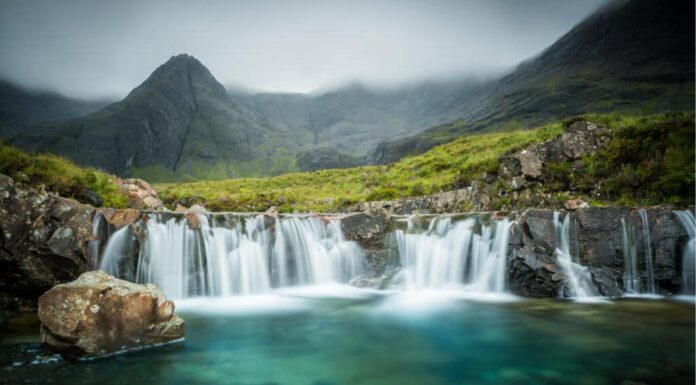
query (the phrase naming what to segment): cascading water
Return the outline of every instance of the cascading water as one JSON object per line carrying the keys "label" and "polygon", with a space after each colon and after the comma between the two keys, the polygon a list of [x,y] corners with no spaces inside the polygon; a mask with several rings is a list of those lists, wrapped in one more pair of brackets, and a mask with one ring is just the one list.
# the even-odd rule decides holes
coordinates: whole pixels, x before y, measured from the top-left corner
{"label": "cascading water", "polygon": [[640,293],[640,279],[638,273],[638,260],[636,243],[635,238],[635,229],[631,223],[622,218],[621,220],[622,226],[623,247],[624,261],[624,273],[623,277],[624,289],[626,292],[631,294]]}
{"label": "cascading water", "polygon": [[104,223],[104,219],[102,213],[96,212],[92,220],[92,234],[93,240],[88,242],[88,254],[91,259],[92,264],[97,267],[99,260],[101,242],[99,239],[99,232]]}
{"label": "cascading water", "polygon": [[[183,218],[177,217],[166,219],[160,214],[151,215],[136,226],[127,226],[114,233],[109,240],[102,256],[100,268],[108,273],[140,283],[149,282],[159,285],[167,295],[173,298],[184,298],[194,296],[225,296],[266,292],[275,287],[347,282],[361,271],[363,263],[362,251],[356,243],[346,240],[341,231],[339,220],[325,220],[312,216],[277,217],[274,228],[266,228],[264,215],[249,216],[239,215],[221,225],[205,214],[189,213]],[[139,252],[134,251],[136,234],[140,242]]]}
{"label": "cascading water", "polygon": [[675,211],[674,213],[682,224],[687,233],[688,239],[682,253],[682,292],[686,294],[692,294],[696,293],[696,281],[695,277],[696,261],[696,222],[694,215],[691,211]]}
{"label": "cascading water", "polygon": [[652,244],[650,234],[650,230],[647,213],[646,209],[640,209],[639,213],[641,220],[641,225],[643,233],[643,240],[645,259],[646,267],[647,285],[646,292],[653,294],[656,292],[654,275]]}
{"label": "cascading water", "polygon": [[560,212],[555,211],[553,217],[555,230],[556,248],[555,252],[557,257],[557,261],[565,273],[567,285],[570,290],[570,296],[575,297],[590,297],[599,295],[597,290],[587,269],[574,259],[570,251],[570,215],[566,214],[562,222],[560,219]]}
{"label": "cascading water", "polygon": [[407,282],[407,287],[411,289],[433,288],[437,289],[463,287],[473,291],[501,293],[505,291],[505,272],[507,256],[507,250],[511,221],[507,219],[496,220],[489,225],[479,225],[476,219],[466,219],[454,223],[450,217],[440,216],[432,219],[426,232],[417,233],[414,223],[415,217],[409,217],[407,231],[397,230],[396,236],[399,253]]}
{"label": "cascading water", "polygon": [[360,259],[354,256],[362,254],[359,246],[353,242],[347,242],[344,237],[338,221],[331,221],[324,223],[318,218],[291,217],[283,219],[277,219],[276,226],[281,231],[276,231],[276,241],[273,249],[275,274],[279,286],[318,284],[336,282],[347,282],[355,275],[360,267]]}
{"label": "cascading water", "polygon": [[[622,229],[624,264],[624,273],[623,277],[624,289],[628,294],[654,294],[657,292],[654,275],[654,262],[651,235],[648,214],[645,209],[640,209],[638,212],[640,220],[640,229],[639,231],[629,218],[621,218]],[[641,240],[644,259],[645,273],[645,284],[642,285],[639,267],[639,244]]]}

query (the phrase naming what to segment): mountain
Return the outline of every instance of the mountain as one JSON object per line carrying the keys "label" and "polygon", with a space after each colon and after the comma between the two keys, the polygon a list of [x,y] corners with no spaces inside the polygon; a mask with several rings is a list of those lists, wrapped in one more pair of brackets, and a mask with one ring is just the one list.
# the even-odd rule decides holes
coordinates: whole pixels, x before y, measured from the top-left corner
{"label": "mountain", "polygon": [[7,137],[21,132],[27,127],[40,122],[58,120],[85,115],[104,107],[108,101],[88,101],[68,98],[54,92],[42,91],[33,91],[22,88],[7,81],[0,80],[0,136]]}
{"label": "mountain", "polygon": [[[281,143],[289,143],[282,130],[276,130],[244,106],[231,99],[224,88],[197,59],[187,55],[179,55],[173,57],[154,71],[149,78],[122,100],[81,118],[34,126],[29,132],[13,137],[11,143],[21,148],[34,151],[45,151],[64,155],[81,164],[96,166],[119,175],[135,175],[146,176],[154,180],[175,180],[189,177],[202,178],[236,177],[253,173],[261,173],[261,169],[273,166],[263,163],[268,153],[288,151],[296,152],[296,148],[283,149]],[[268,144],[278,142],[276,147],[266,148]]]}
{"label": "mountain", "polygon": [[[151,181],[179,181],[275,175],[288,172],[347,167],[369,163],[387,163],[418,153],[466,134],[534,127],[547,121],[587,113],[619,112],[624,114],[692,110],[694,103],[694,2],[686,0],[666,3],[647,0],[613,1],[578,25],[536,57],[524,62],[506,75],[490,80],[431,81],[391,88],[377,88],[355,83],[317,94],[282,94],[227,91],[198,60],[185,54],[172,57],[124,99],[84,116],[56,122],[31,123],[59,118],[54,109],[24,114],[21,130],[5,128],[0,134],[25,151],[46,151],[66,156],[82,165],[96,166],[122,176],[138,176]],[[68,117],[78,113],[68,106],[61,112]],[[11,97],[0,99],[7,105]],[[4,121],[20,121],[12,116]]]}
{"label": "mountain", "polygon": [[392,89],[373,89],[357,83],[315,95],[228,92],[198,60],[183,53],[172,58],[153,72],[150,77],[122,100],[90,114],[76,119],[38,124],[12,137],[10,143],[25,150],[49,152],[67,156],[79,164],[95,166],[119,175],[139,176],[152,181],[178,181],[200,179],[218,179],[249,176],[274,175],[287,172],[355,166],[364,163],[365,157],[380,141],[410,135],[443,120],[448,101],[453,100],[473,83],[465,80],[448,83],[429,82]]}
{"label": "mountain", "polygon": [[468,133],[534,126],[555,118],[562,118],[592,112],[651,113],[692,110],[694,105],[694,2],[689,0],[658,2],[650,0],[613,1],[589,17],[536,57],[521,64],[513,71],[500,79],[480,86],[453,103],[458,107],[449,114],[461,120],[437,126],[408,138],[402,138],[381,143],[369,158],[372,163],[389,163],[408,155],[420,153],[432,147]]}

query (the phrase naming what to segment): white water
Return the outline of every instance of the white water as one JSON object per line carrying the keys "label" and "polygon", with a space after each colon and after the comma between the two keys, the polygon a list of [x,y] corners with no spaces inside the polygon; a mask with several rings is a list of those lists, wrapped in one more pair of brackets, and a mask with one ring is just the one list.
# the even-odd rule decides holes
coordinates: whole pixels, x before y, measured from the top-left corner
{"label": "white water", "polygon": [[480,225],[480,231],[476,232],[477,220],[467,219],[453,223],[450,217],[440,216],[431,220],[427,231],[418,233],[414,225],[415,217],[409,218],[407,231],[397,230],[396,234],[398,249],[406,280],[407,289],[428,289],[465,288],[470,291],[500,293],[505,291],[505,274],[509,233],[512,222],[507,219],[496,220],[490,225]]}
{"label": "white water", "polygon": [[633,294],[640,293],[640,278],[638,274],[638,265],[637,248],[635,238],[635,229],[631,223],[622,218],[621,220],[622,226],[623,249],[624,259],[624,272],[623,277],[624,289],[626,293]]}
{"label": "white water", "polygon": [[104,222],[103,216],[100,212],[96,212],[92,220],[92,234],[93,240],[88,241],[88,255],[92,262],[93,266],[97,266],[99,262],[99,254],[101,243],[99,239],[99,233],[100,229]]}
{"label": "white water", "polygon": [[562,223],[560,219],[560,212],[555,211],[553,218],[555,230],[556,248],[556,254],[558,263],[565,273],[567,285],[571,292],[569,293],[571,297],[577,297],[581,298],[597,296],[598,292],[587,269],[574,259],[570,251],[570,215],[566,214]]}
{"label": "white water", "polygon": [[[624,263],[624,273],[623,277],[624,289],[626,293],[631,295],[638,294],[654,294],[657,292],[654,274],[654,261],[650,228],[648,215],[646,209],[640,209],[638,212],[641,223],[640,230],[637,230],[630,218],[622,218],[622,231]],[[642,283],[639,268],[639,258],[638,253],[639,243],[638,239],[642,240],[642,247],[644,259],[645,273],[645,284]]]}
{"label": "white water", "polygon": [[[234,217],[234,223],[226,227],[211,225],[206,215],[190,213],[188,218],[197,225],[189,226],[186,219],[176,218],[165,220],[158,214],[138,223],[138,228],[141,233],[139,256],[133,257],[133,238],[130,227],[124,227],[112,235],[103,254],[100,269],[123,278],[130,277],[137,283],[149,282],[160,286],[167,296],[178,299],[199,296],[227,296],[265,293],[276,287],[347,282],[359,273],[363,264],[362,250],[353,242],[345,240],[338,220],[324,221],[317,217],[285,217],[276,219],[275,231],[264,227],[264,215]],[[123,262],[134,259],[138,262],[135,266]]]}
{"label": "white water", "polygon": [[338,221],[323,223],[321,219],[315,217],[309,218],[291,217],[282,219],[277,219],[276,226],[283,231],[276,231],[276,240],[273,251],[277,281],[281,287],[295,285],[322,284],[334,282],[348,282],[359,270],[361,263],[361,250],[357,244],[345,240]]}
{"label": "white water", "polygon": [[641,226],[643,234],[643,242],[645,259],[646,269],[646,292],[653,295],[656,291],[654,275],[652,245],[650,233],[650,229],[646,209],[640,209],[639,213],[641,220]]}
{"label": "white water", "polygon": [[682,257],[682,292],[686,294],[694,294],[696,287],[695,277],[696,261],[696,222],[694,215],[691,211],[676,211],[674,212],[686,231],[689,239],[683,250]]}

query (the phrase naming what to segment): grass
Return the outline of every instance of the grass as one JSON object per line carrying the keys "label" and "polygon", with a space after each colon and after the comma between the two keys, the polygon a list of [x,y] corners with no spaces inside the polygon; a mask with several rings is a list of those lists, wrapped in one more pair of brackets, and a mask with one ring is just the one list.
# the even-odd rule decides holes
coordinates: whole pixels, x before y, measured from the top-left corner
{"label": "grass", "polygon": [[695,166],[694,137],[694,112],[680,114],[655,115],[639,117],[625,117],[614,115],[591,116],[589,119],[601,122],[614,129],[612,139],[607,148],[581,160],[581,169],[569,168],[563,174],[562,178],[569,183],[571,188],[587,193],[601,180],[602,186],[598,190],[604,201],[629,206],[648,205],[666,203],[682,206],[694,205]]}
{"label": "grass", "polygon": [[[202,202],[208,209],[216,211],[264,211],[275,205],[281,212],[336,211],[358,202],[395,199],[426,195],[467,186],[486,175],[497,174],[500,156],[551,138],[563,132],[569,122],[557,122],[530,130],[518,130],[518,123],[510,124],[511,131],[465,136],[434,148],[423,154],[405,158],[393,164],[287,174],[273,177],[233,179],[174,184],[160,184],[155,186],[164,202],[172,208],[179,202],[188,206]],[[573,164],[566,162],[545,164],[543,182],[530,188],[529,193],[536,197],[546,196],[546,201],[559,206],[570,197],[581,197],[596,206],[613,205],[637,206],[669,203],[681,206],[693,205],[694,200],[694,113],[630,116],[614,114],[588,115],[583,118],[607,125],[612,131],[612,139],[608,147]],[[46,154],[28,154],[10,146],[0,144],[0,173],[11,176],[20,183],[43,187],[47,190],[83,201],[85,192],[90,189],[104,198],[103,206],[120,208],[127,207],[127,197],[118,191],[113,176],[98,170],[80,167],[60,157]],[[515,200],[509,187],[499,179],[493,185],[491,208],[520,208],[537,204],[535,200]]]}
{"label": "grass", "polygon": [[90,190],[98,194],[104,199],[102,207],[126,208],[128,204],[127,196],[118,191],[118,187],[113,182],[114,176],[95,169],[81,167],[66,159],[51,154],[29,154],[11,146],[0,143],[0,173],[10,176],[19,183],[43,188],[48,191],[54,192],[64,197],[74,198],[79,201],[85,202],[85,193]]}
{"label": "grass", "polygon": [[[486,174],[496,174],[500,156],[553,137],[563,132],[568,122],[557,122],[534,129],[465,136],[420,155],[408,157],[389,165],[372,166],[289,174],[267,178],[250,178],[175,184],[161,184],[156,186],[163,200],[171,206],[178,202],[187,204],[204,203],[207,208],[218,211],[263,211],[275,205],[281,212],[306,211],[336,211],[358,202],[420,196],[465,187]],[[570,197],[580,197],[597,206],[612,204],[632,206],[668,203],[684,206],[694,204],[694,113],[664,115],[630,116],[611,114],[596,114],[584,116],[588,120],[604,124],[612,129],[612,140],[607,148],[581,160],[578,164],[564,163],[546,165],[543,184],[530,189],[531,195],[548,197],[547,201],[559,206]],[[492,196],[492,207],[508,208],[535,202],[515,202],[504,183],[497,183],[498,196]]]}
{"label": "grass", "polygon": [[156,187],[164,201],[171,205],[178,201],[189,203],[204,202],[208,209],[219,211],[262,211],[274,206],[283,212],[302,211],[334,211],[358,202],[374,200],[385,200],[429,194],[448,190],[479,177],[484,173],[497,172],[499,155],[552,137],[562,132],[562,123],[555,123],[533,130],[465,136],[447,144],[436,147],[421,155],[406,158],[393,164],[381,166],[366,166],[346,169],[324,170],[307,173],[296,173],[267,178],[248,178],[217,181],[207,181],[179,184],[160,184]]}

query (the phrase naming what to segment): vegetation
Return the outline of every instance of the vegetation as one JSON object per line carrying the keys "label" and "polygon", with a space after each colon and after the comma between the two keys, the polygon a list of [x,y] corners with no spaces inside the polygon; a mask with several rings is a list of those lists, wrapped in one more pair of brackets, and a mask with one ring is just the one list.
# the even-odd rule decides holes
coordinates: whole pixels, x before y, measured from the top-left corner
{"label": "vegetation", "polygon": [[296,173],[267,178],[251,178],[176,184],[162,184],[156,186],[163,200],[170,204],[179,201],[190,204],[203,200],[209,209],[221,211],[262,211],[274,206],[285,212],[300,211],[333,211],[358,202],[374,200],[385,200],[436,193],[453,189],[456,183],[462,183],[466,179],[472,180],[484,174],[497,171],[499,155],[552,137],[562,132],[562,123],[555,123],[534,130],[467,136],[437,147],[422,155],[406,158],[393,164],[381,166],[366,166],[346,169],[324,170],[308,173]]}
{"label": "vegetation", "polygon": [[[421,155],[405,158],[393,164],[289,174],[268,178],[251,178],[176,184],[161,184],[156,187],[167,204],[203,202],[210,210],[225,211],[263,211],[275,205],[281,212],[304,211],[335,211],[358,202],[378,200],[387,200],[431,194],[469,185],[472,181],[497,172],[500,156],[553,137],[563,132],[566,123],[556,122],[533,130],[465,136],[454,141],[434,148]],[[551,197],[546,201],[559,205],[572,196],[583,197],[595,205],[617,204],[636,205],[671,203],[684,206],[692,204],[694,197],[694,113],[646,116],[594,115],[585,116],[589,120],[605,124],[612,129],[612,140],[607,148],[581,160],[579,164],[561,163],[546,165],[544,183],[530,191],[536,195],[546,194]],[[513,205],[507,187],[501,184],[496,187],[504,193],[492,198],[494,208]]]}
{"label": "vegetation", "polygon": [[10,176],[17,182],[42,188],[79,201],[85,201],[85,194],[89,191],[93,191],[104,199],[103,206],[107,207],[122,208],[127,207],[128,197],[121,193],[113,182],[115,177],[96,169],[79,167],[69,160],[53,155],[45,154],[29,154],[11,146],[0,143],[0,173]]}
{"label": "vegetation", "polygon": [[558,191],[569,188],[588,194],[599,181],[603,182],[599,191],[602,201],[632,206],[669,203],[685,206],[694,204],[695,169],[694,136],[694,113],[682,114],[655,115],[640,117],[625,117],[614,115],[591,116],[590,120],[601,122],[613,129],[613,137],[607,148],[583,159],[581,167],[572,167],[568,164],[559,164],[547,165],[547,171],[556,175],[551,191]]}
{"label": "vegetation", "polygon": [[[172,209],[178,202],[187,205],[203,202],[208,209],[219,211],[264,211],[275,205],[281,212],[306,211],[336,211],[359,202],[421,196],[468,186],[475,180],[485,180],[493,184],[492,207],[507,208],[535,202],[514,201],[511,187],[493,178],[499,169],[499,157],[561,134],[570,122],[555,122],[535,129],[465,136],[434,148],[424,154],[405,158],[393,164],[288,174],[267,178],[252,178],[156,185],[161,197]],[[664,115],[626,116],[611,114],[584,116],[589,120],[607,125],[612,131],[612,139],[606,148],[575,163],[563,162],[545,164],[542,182],[528,187],[532,196],[545,196],[547,204],[560,205],[571,197],[581,197],[596,205],[616,204],[633,206],[669,203],[684,206],[694,204],[694,113]],[[17,182],[35,186],[83,201],[87,192],[92,191],[104,198],[103,206],[121,208],[127,206],[127,197],[118,191],[111,175],[95,169],[80,167],[60,157],[46,154],[28,154],[8,145],[0,144],[0,173],[12,176]]]}

